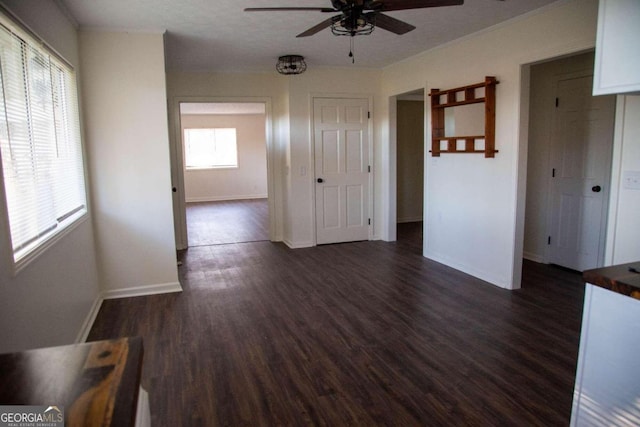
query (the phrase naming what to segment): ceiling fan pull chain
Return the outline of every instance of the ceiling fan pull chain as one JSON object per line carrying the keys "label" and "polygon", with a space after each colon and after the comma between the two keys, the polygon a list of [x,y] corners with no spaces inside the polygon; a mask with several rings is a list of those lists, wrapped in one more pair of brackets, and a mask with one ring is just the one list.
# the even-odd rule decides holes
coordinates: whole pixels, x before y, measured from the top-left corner
{"label": "ceiling fan pull chain", "polygon": [[352,59],[352,64],[356,63],[355,62],[355,58],[353,52],[353,47],[354,43],[353,40],[353,36],[351,36],[350,39],[350,51],[348,56]]}

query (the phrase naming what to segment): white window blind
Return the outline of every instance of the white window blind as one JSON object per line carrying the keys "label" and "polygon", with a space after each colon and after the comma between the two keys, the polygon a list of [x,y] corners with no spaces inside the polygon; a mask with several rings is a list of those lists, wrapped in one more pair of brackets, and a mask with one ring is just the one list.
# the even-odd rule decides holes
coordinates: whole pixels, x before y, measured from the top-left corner
{"label": "white window blind", "polygon": [[190,128],[184,130],[185,152],[185,165],[187,169],[202,168],[211,168],[234,167],[238,166],[236,128],[210,128],[194,129]]}
{"label": "white window blind", "polygon": [[2,171],[14,261],[18,263],[41,247],[49,240],[86,213],[86,199],[75,74],[72,69],[5,17],[0,14],[0,155],[2,159]]}

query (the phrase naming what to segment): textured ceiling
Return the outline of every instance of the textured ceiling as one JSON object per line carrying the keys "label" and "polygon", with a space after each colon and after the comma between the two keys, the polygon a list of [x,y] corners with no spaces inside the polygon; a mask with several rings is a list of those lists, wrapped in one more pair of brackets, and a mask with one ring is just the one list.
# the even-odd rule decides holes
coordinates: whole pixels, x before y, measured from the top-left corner
{"label": "textured ceiling", "polygon": [[332,15],[311,11],[269,12],[243,12],[245,7],[297,6],[330,7],[329,0],[60,0],[74,18],[81,29],[95,29],[125,31],[167,31],[166,54],[168,69],[184,71],[269,71],[274,69],[278,55],[299,54],[304,56],[309,67],[338,66],[381,68],[434,47],[554,2],[556,0],[466,0],[464,5],[391,12],[387,14],[416,26],[415,30],[400,36],[377,28],[371,35],[353,37],[355,64],[349,59],[350,38],[333,36],[328,28],[311,37],[299,38],[294,37]]}

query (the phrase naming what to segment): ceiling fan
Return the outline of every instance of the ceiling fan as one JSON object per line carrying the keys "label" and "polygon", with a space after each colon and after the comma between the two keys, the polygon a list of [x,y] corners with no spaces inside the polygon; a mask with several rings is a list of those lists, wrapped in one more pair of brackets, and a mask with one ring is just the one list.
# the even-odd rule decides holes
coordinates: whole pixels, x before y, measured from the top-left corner
{"label": "ceiling fan", "polygon": [[383,13],[392,11],[458,5],[462,5],[465,0],[331,0],[332,7],[260,7],[243,9],[248,12],[263,11],[317,11],[325,13],[341,13],[327,19],[299,34],[295,37],[305,37],[313,35],[326,28],[331,28],[333,34],[350,36],[370,34],[374,28],[378,27],[399,35],[404,34],[416,28],[412,25]]}

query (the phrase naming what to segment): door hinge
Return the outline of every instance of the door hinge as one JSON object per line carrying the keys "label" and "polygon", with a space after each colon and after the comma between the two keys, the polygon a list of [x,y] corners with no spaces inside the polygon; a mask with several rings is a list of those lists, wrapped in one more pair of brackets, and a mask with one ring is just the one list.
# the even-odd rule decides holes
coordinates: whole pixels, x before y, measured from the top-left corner
{"label": "door hinge", "polygon": [[371,114],[369,110],[367,113],[367,118],[370,119],[371,118]]}
{"label": "door hinge", "polygon": [[552,177],[555,177],[555,168],[552,168]]}
{"label": "door hinge", "polygon": [[371,220],[369,217],[368,221],[368,225],[371,225]]}
{"label": "door hinge", "polygon": [[559,99],[557,96],[555,99],[555,106],[558,107],[559,105]]}
{"label": "door hinge", "polygon": [[372,172],[371,171],[371,167],[372,166],[368,165],[368,173]]}
{"label": "door hinge", "polygon": [[551,245],[551,236],[548,236],[547,244],[550,245]]}

